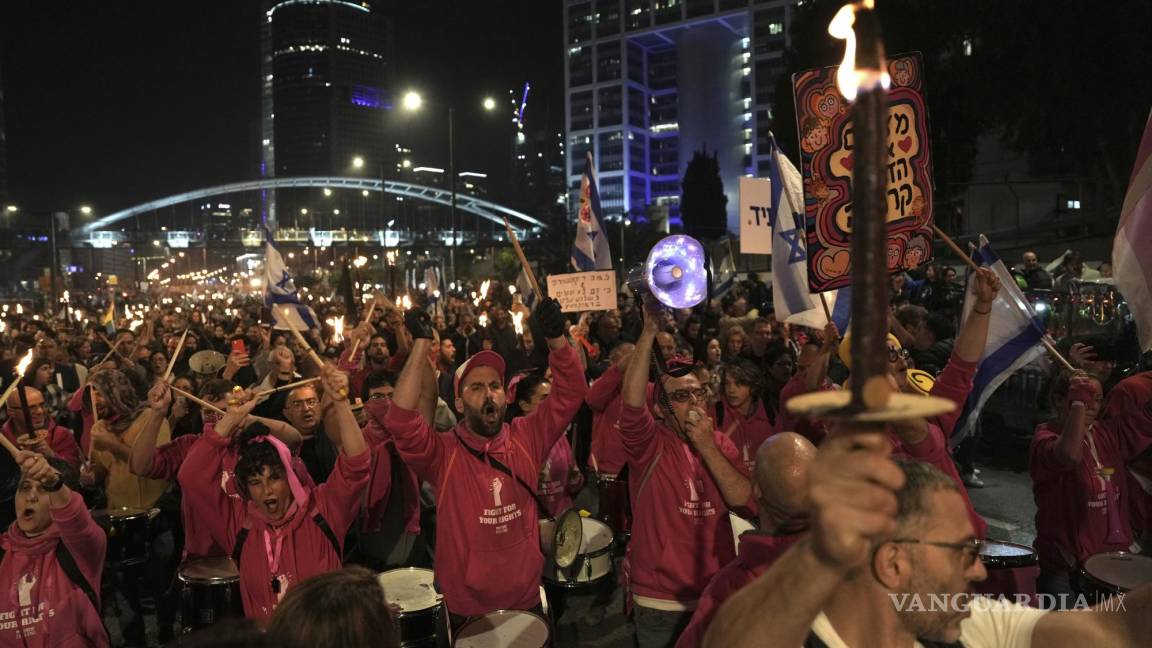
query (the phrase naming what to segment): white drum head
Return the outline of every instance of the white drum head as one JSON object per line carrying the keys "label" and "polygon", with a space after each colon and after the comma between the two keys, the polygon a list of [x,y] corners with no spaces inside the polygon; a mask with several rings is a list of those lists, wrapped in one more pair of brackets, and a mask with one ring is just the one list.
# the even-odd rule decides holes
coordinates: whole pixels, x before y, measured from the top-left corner
{"label": "white drum head", "polygon": [[378,574],[378,581],[383,589],[386,602],[397,606],[402,613],[426,610],[439,605],[442,597],[434,588],[434,574],[432,570],[412,567],[392,570]]}
{"label": "white drum head", "polygon": [[454,643],[455,648],[542,648],[549,640],[549,633],[547,623],[537,615],[528,612],[508,610],[501,610],[484,615],[465,624],[460,630]]}
{"label": "white drum head", "polygon": [[1085,561],[1084,568],[1089,575],[1105,583],[1130,591],[1152,582],[1152,558],[1123,552],[1112,552],[1092,556]]}
{"label": "white drum head", "polygon": [[579,553],[583,555],[594,553],[607,548],[613,540],[614,536],[612,529],[601,521],[588,517],[581,518],[583,530],[583,535]]}

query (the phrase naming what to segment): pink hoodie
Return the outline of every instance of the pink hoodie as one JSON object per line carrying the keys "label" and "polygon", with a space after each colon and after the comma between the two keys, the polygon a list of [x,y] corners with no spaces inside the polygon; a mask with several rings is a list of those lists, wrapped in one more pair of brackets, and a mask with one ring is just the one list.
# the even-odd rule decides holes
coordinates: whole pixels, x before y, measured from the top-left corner
{"label": "pink hoodie", "polygon": [[622,405],[621,387],[622,373],[618,367],[613,364],[589,388],[586,397],[586,402],[593,411],[593,421],[590,463],[596,472],[608,475],[617,475],[627,462],[627,456],[623,448],[619,431],[619,422]]}
{"label": "pink hoodie", "polygon": [[[61,459],[66,461],[75,468],[80,468],[80,449],[76,442],[71,430],[65,427],[57,425],[50,417],[47,422],[48,443],[52,451]],[[2,432],[7,438],[15,443],[18,439],[11,418],[3,424]]]}
{"label": "pink hoodie", "polygon": [[[279,453],[295,502],[276,526],[269,524],[256,504],[227,494],[219,481],[232,441],[213,432],[200,436],[187,455],[181,472],[190,477],[183,494],[196,520],[205,526],[215,542],[231,553],[241,528],[249,528],[239,565],[241,594],[246,616],[261,622],[267,621],[290,586],[309,577],[342,568],[342,559],[313,518],[317,512],[322,515],[341,544],[357,514],[360,496],[368,480],[370,453],[366,451],[354,457],[340,454],[329,480],[311,491],[305,488],[293,467],[293,461],[286,446],[273,436],[266,437]],[[273,576],[281,581],[279,595],[273,589]]]}
{"label": "pink hoodie", "polygon": [[459,615],[474,616],[500,609],[528,609],[539,604],[540,577],[544,560],[540,551],[536,504],[533,495],[516,480],[470,455],[460,444],[500,460],[529,486],[536,484],[540,466],[583,402],[587,386],[575,349],[567,345],[548,354],[553,374],[553,390],[535,412],[504,425],[498,434],[488,439],[472,433],[463,421],[451,432],[438,434],[418,412],[391,405],[384,423],[393,434],[397,450],[409,465],[435,488],[438,508],[435,575],[449,611]]}
{"label": "pink hoodie", "polygon": [[0,568],[0,646],[57,647],[104,647],[109,645],[100,615],[79,587],[74,584],[60,566],[55,555],[57,544],[62,541],[99,598],[106,547],[106,535],[87,511],[81,496],[74,492],[67,506],[51,510],[52,523],[44,533],[34,538],[26,538],[14,521],[0,541],[5,553]]}
{"label": "pink hoodie", "polygon": [[753,413],[748,417],[729,405],[726,399],[721,399],[724,415],[722,424],[718,427],[732,442],[750,475],[754,467],[756,453],[761,443],[774,433],[773,427],[762,402],[757,399]]}

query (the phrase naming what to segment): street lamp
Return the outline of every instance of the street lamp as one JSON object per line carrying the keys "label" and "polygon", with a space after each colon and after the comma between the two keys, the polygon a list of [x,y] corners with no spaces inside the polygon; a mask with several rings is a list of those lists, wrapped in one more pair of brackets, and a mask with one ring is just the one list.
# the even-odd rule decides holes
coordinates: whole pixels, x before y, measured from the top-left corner
{"label": "street lamp", "polygon": [[93,210],[90,206],[86,205],[82,205],[80,208],[81,213],[86,216],[91,215]]}
{"label": "street lamp", "polygon": [[360,170],[364,165],[364,159],[360,156],[355,156],[352,161],[353,167]]}
{"label": "street lamp", "polygon": [[485,97],[482,104],[484,109],[488,111],[492,111],[496,108],[496,104],[495,100],[491,97]]}

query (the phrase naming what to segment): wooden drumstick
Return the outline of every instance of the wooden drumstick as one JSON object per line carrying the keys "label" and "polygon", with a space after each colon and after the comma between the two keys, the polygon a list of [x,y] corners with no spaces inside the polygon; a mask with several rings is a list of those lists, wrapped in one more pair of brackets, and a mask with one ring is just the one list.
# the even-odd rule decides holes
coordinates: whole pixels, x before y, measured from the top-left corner
{"label": "wooden drumstick", "polygon": [[205,401],[186,391],[171,385],[170,389],[174,392],[184,396],[190,400],[200,405],[205,408],[216,412],[220,414],[226,414],[225,410]]}
{"label": "wooden drumstick", "polygon": [[290,311],[284,306],[282,311],[285,317],[285,321],[296,340],[309,355],[319,368],[323,369],[324,363],[319,356],[307,341],[303,334],[292,325],[288,320],[288,316]]}
{"label": "wooden drumstick", "polygon": [[186,328],[180,339],[178,344],[170,360],[162,380],[167,381],[170,377],[179,356],[183,348],[190,329]]}
{"label": "wooden drumstick", "polygon": [[318,382],[322,379],[319,377],[312,377],[280,386],[275,388],[254,393],[255,397],[263,397],[275,393],[296,388],[297,387]]}

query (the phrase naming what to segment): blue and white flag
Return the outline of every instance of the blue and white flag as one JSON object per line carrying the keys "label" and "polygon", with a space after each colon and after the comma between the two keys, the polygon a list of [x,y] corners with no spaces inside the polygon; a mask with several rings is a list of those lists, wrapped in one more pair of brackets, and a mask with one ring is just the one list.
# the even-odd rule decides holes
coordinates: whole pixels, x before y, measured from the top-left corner
{"label": "blue and white flag", "polygon": [[[774,137],[770,135],[771,154],[768,177],[771,183],[772,197],[769,216],[772,232],[772,271],[773,305],[778,320],[821,329],[827,322],[819,296],[809,291],[805,234],[803,188],[801,175],[794,165],[785,157],[776,144]],[[841,332],[847,329],[851,298],[838,299],[836,291],[824,293],[830,310]],[[835,314],[837,305],[843,312],[839,322]]]}
{"label": "blue and white flag", "polygon": [[582,272],[587,271],[612,269],[612,263],[610,246],[606,235],[601,226],[602,212],[591,151],[586,156],[586,167],[581,180],[580,202],[577,214],[576,236],[571,251],[571,263],[576,270]]}
{"label": "blue and white flag", "polygon": [[304,331],[317,326],[317,316],[311,308],[301,303],[292,277],[287,268],[281,255],[273,244],[271,235],[266,233],[264,291],[265,305],[270,308],[273,316],[273,329],[293,329]]}
{"label": "blue and white flag", "polygon": [[[956,445],[971,433],[982,408],[993,393],[1011,374],[1035,359],[1045,351],[1040,342],[1045,334],[1044,328],[1003,262],[996,254],[982,234],[979,247],[973,252],[973,260],[979,265],[993,270],[1000,280],[1001,286],[996,300],[992,305],[986,344],[974,380],[974,385],[951,436],[951,444]],[[970,280],[962,313],[968,316],[975,298]]]}

